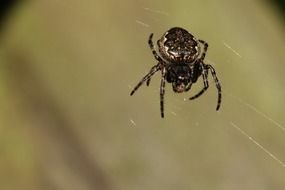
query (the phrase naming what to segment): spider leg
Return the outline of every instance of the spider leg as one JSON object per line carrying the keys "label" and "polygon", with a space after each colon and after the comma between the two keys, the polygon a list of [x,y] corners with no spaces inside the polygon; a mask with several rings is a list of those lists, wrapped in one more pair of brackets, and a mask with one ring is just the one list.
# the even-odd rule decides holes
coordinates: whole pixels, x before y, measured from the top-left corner
{"label": "spider leg", "polygon": [[165,88],[165,84],[166,78],[165,80],[166,74],[165,76],[166,72],[166,70],[164,67],[161,71],[162,76],[161,78],[160,93],[160,105],[161,117],[164,118],[164,100]]}
{"label": "spider leg", "polygon": [[130,94],[132,96],[135,92],[143,83],[154,75],[160,68],[160,63],[152,67],[149,73],[143,77],[139,83],[134,87]]}
{"label": "spider leg", "polygon": [[[148,43],[153,55],[157,61],[161,62],[159,63],[164,63],[164,62],[160,56],[158,54],[154,48],[153,41],[152,42],[153,33],[151,33],[149,37]],[[146,83],[147,86],[149,86],[151,79],[152,78],[149,78]]]}
{"label": "spider leg", "polygon": [[151,79],[152,78],[149,78],[146,83],[147,86],[149,86]]}
{"label": "spider leg", "polygon": [[147,82],[146,80],[146,85],[149,86],[151,80],[151,76],[150,78],[148,78]]}
{"label": "spider leg", "polygon": [[212,76],[215,82],[217,90],[218,90],[218,100],[216,110],[219,110],[221,104],[222,96],[221,91],[222,93],[221,86],[221,85],[216,75],[215,69],[210,65],[206,65],[210,70]]}
{"label": "spider leg", "polygon": [[202,71],[203,82],[204,86],[202,90],[195,95],[189,98],[191,100],[195,99],[202,95],[208,88],[209,87],[208,80],[208,70],[207,66],[206,69],[204,63],[201,63]]}
{"label": "spider leg", "polygon": [[208,47],[208,43],[203,40],[197,40],[202,44],[203,44],[204,47],[203,52],[200,59],[202,60],[200,61],[203,61],[205,57]]}
{"label": "spider leg", "polygon": [[162,63],[164,62],[160,56],[159,56],[154,48],[154,46],[152,41],[153,33],[151,33],[149,37],[148,43],[150,48],[152,51],[152,53],[156,60]]}

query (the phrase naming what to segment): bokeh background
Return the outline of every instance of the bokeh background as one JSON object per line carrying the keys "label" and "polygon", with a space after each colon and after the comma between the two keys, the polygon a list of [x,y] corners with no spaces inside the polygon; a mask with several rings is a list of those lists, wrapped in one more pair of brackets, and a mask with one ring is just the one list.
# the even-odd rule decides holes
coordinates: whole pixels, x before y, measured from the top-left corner
{"label": "bokeh background", "polygon": [[[282,1],[242,0],[237,1],[231,0],[208,1],[192,0],[165,1],[135,0],[110,1],[88,0],[31,0],[17,2],[1,13],[0,50],[0,189],[7,190],[80,190],[187,190],[191,189],[232,190],[285,190],[285,87],[285,25]],[[173,93],[171,85],[166,85],[165,108],[165,118],[161,120],[159,109],[159,92],[160,74],[155,74],[149,87],[143,85],[133,97],[128,96],[131,90],[155,62],[147,43],[149,33],[154,32],[154,39],[158,39],[166,30],[174,26],[184,27],[197,37],[207,41],[210,45],[205,62],[214,66],[222,84],[223,94],[222,106],[219,112],[215,111],[217,92],[211,77],[209,90],[196,101],[185,101],[202,87],[202,79],[188,93],[178,94]]]}

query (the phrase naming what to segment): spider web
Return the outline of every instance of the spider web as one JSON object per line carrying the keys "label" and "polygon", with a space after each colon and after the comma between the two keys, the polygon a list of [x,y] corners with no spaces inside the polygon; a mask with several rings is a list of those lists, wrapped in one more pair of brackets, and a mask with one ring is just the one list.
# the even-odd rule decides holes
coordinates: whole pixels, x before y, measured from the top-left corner
{"label": "spider web", "polygon": [[[153,31],[154,26],[157,24],[161,24],[161,20],[171,18],[175,15],[165,10],[170,10],[162,4],[159,9],[153,8],[143,5],[143,3],[139,0],[140,8],[143,13],[142,15],[148,15],[144,18],[140,18],[139,16],[134,19],[134,25],[142,32],[147,31]],[[223,102],[222,106],[231,106],[226,104],[233,104],[233,102],[238,103],[241,107],[241,112],[244,110],[249,110],[252,115],[257,115],[259,120],[265,120],[269,122],[268,128],[277,128],[283,133],[285,133],[285,126],[278,121],[274,119],[268,114],[265,113],[252,104],[232,93],[224,86],[222,86],[223,94],[223,100],[228,99],[230,102]],[[166,88],[166,97],[165,99],[166,109],[171,109],[165,112],[169,115],[166,117],[185,117],[181,119],[183,120],[193,122],[191,118],[184,118],[189,115],[181,115],[177,112],[184,112],[187,107],[183,105],[188,103],[189,94],[182,94],[183,97],[179,96],[171,95],[173,96],[171,100],[167,100],[168,94],[173,93],[169,83]],[[266,149],[262,144],[254,139],[254,134],[251,136],[241,128],[246,128],[249,126],[240,126],[236,124],[234,120],[227,120],[223,118],[223,113],[218,113],[218,116],[224,120],[224,122],[228,124],[228,126],[233,128],[243,136],[247,138],[251,143],[256,145],[256,148],[259,148],[266,154],[278,163],[283,167],[285,167],[284,161],[281,161],[282,159],[273,154],[270,150]],[[220,44],[226,48],[225,50],[229,51],[232,55],[232,57],[235,57],[245,64],[249,64],[249,59],[237,50],[228,42],[222,38],[220,40]],[[227,63],[221,63],[221,61],[217,64],[207,55],[205,62],[214,66],[219,65],[219,68],[222,68],[222,65]],[[139,127],[139,125],[134,118],[130,115],[129,120],[130,126]],[[159,76],[155,76],[153,80],[151,85],[158,85]],[[214,88],[211,88],[207,91],[215,91],[213,82],[209,76],[210,85]],[[198,87],[190,91],[197,91],[202,85],[200,79],[200,84],[197,85]],[[150,100],[152,104],[156,105],[160,102],[157,100]],[[135,93],[143,93],[144,87],[142,87]],[[156,94],[158,91],[158,89],[153,88],[151,93]],[[210,44],[211,48],[208,52],[213,50],[216,45],[214,44]],[[163,25],[162,29],[166,29],[173,26],[169,25],[167,26]],[[156,38],[160,37],[161,33],[157,32],[156,34]],[[218,75],[224,75],[216,68]],[[128,89],[132,89],[133,85],[128,84]],[[199,125],[200,121],[194,121],[195,125]],[[220,77],[220,79],[223,85],[223,80],[226,80],[228,79],[224,77],[222,81]],[[146,68],[144,73],[148,73],[148,68]],[[202,96],[207,96],[208,92]],[[62,4],[65,6],[70,6],[66,4]],[[208,107],[206,112],[209,112]],[[211,96],[206,98],[212,98]],[[58,3],[62,2],[56,1]],[[203,102],[205,99],[203,97]]]}

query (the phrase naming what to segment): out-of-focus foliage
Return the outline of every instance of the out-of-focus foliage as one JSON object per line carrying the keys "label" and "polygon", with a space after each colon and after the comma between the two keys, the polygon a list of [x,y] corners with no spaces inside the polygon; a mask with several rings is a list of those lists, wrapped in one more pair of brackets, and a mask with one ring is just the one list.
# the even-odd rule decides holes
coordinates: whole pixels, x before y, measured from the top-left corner
{"label": "out-of-focus foliage", "polygon": [[1,1],[0,12],[0,32],[3,26],[4,24],[5,26],[6,21],[8,18],[11,13],[12,15],[12,13],[15,8],[19,3],[20,2],[22,1],[20,0],[3,0]]}
{"label": "out-of-focus foliage", "polygon": [[283,0],[269,0],[268,3],[270,3],[276,6],[277,10],[278,8],[279,10],[283,16],[283,20],[285,21],[285,1]]}

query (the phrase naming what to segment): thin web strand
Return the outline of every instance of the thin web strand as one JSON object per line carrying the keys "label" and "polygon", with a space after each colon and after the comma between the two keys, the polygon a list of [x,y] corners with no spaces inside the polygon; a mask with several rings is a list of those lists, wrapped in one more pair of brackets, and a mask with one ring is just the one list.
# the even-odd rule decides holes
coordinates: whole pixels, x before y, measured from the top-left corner
{"label": "thin web strand", "polygon": [[224,41],[222,41],[225,47],[227,47],[229,49],[235,54],[241,58],[243,57],[235,50],[229,45]]}
{"label": "thin web strand", "polygon": [[139,20],[135,20],[135,22],[145,27],[148,27],[151,26]]}
{"label": "thin web strand", "polygon": [[135,126],[133,127],[137,126],[137,125],[133,119],[130,119],[130,124],[131,122],[132,126]]}
{"label": "thin web strand", "polygon": [[241,103],[258,114],[266,119],[282,130],[284,133],[285,131],[285,127],[276,121],[274,120],[270,117],[262,112],[252,105],[235,96],[231,94],[228,94],[232,97],[236,99]]}
{"label": "thin web strand", "polygon": [[163,11],[150,9],[150,8],[145,7],[144,9],[143,7],[144,10],[155,13],[167,16],[169,16],[169,13]]}
{"label": "thin web strand", "polygon": [[285,168],[285,164],[278,158],[268,150],[259,143],[254,139],[250,136],[244,131],[235,124],[232,122],[229,123],[238,131],[243,135],[246,137],[258,147],[263,151],[269,156],[277,162],[282,166]]}

